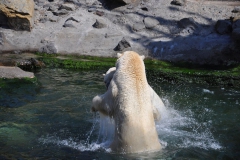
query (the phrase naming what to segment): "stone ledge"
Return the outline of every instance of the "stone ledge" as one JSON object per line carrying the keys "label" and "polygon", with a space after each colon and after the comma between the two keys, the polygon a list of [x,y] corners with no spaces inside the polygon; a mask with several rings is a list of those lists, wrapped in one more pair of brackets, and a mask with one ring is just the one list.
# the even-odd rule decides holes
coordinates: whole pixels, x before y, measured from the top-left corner
{"label": "stone ledge", "polygon": [[1,66],[0,66],[0,78],[6,78],[10,79],[17,78],[21,79],[22,78],[34,78],[34,74],[32,72],[28,72],[24,71],[18,67]]}

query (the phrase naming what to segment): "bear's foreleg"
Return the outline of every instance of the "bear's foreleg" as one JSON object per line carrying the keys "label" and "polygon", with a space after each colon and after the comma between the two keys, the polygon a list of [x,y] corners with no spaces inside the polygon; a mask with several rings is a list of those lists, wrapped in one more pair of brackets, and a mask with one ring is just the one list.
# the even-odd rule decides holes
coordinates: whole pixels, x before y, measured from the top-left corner
{"label": "bear's foreleg", "polygon": [[107,91],[106,93],[102,95],[98,95],[93,98],[92,102],[92,106],[91,110],[94,112],[97,112],[98,111],[105,115],[110,116],[112,115],[112,112],[111,105],[110,105],[112,100],[111,96],[110,96]]}

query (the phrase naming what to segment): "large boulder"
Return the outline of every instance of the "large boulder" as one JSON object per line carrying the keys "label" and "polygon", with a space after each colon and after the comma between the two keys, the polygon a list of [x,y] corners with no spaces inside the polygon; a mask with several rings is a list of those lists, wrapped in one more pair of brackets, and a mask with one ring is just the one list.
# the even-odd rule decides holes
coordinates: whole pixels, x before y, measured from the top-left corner
{"label": "large boulder", "polygon": [[217,33],[222,34],[226,34],[231,33],[232,29],[232,25],[230,20],[218,20],[215,26]]}
{"label": "large boulder", "polygon": [[240,28],[237,28],[233,30],[232,33],[232,38],[236,41],[240,42]]}
{"label": "large boulder", "polygon": [[5,22],[2,23],[8,23],[8,27],[12,28],[16,30],[24,30],[31,31],[31,30],[33,26],[34,6],[34,4],[33,0],[1,0],[0,3],[0,13],[1,17],[6,17]]}

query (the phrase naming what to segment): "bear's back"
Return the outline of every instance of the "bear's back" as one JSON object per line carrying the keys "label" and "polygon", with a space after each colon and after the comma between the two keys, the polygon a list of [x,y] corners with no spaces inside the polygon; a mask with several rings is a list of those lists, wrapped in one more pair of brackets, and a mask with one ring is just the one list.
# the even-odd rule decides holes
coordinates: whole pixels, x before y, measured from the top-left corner
{"label": "bear's back", "polygon": [[158,137],[155,126],[151,101],[150,96],[150,92],[146,77],[145,71],[145,67],[142,59],[137,53],[129,51],[124,53],[118,60],[116,65],[117,69],[113,79],[116,85],[118,92],[115,101],[116,102],[114,119],[116,125],[115,140],[112,145],[112,150],[119,150],[129,152],[139,152],[148,150],[156,150],[160,149],[160,145],[158,141]]}

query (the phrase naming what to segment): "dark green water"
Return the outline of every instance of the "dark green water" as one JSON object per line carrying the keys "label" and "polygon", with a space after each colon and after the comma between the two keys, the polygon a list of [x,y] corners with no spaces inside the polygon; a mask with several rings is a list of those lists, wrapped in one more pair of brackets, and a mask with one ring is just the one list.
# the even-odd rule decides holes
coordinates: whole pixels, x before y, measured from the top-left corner
{"label": "dark green water", "polygon": [[105,92],[105,88],[102,75],[105,71],[75,71],[60,69],[45,69],[35,74],[40,82],[29,84],[18,84],[12,83],[0,88],[0,159],[85,159],[159,159],[239,159],[240,155],[240,88],[228,88],[201,86],[200,85],[161,83],[154,77],[149,78],[149,83],[153,88],[162,98],[168,110],[167,115],[162,121],[156,123],[160,141],[164,150],[155,153],[133,154],[117,154],[113,153],[103,146],[99,141],[99,117],[90,112],[91,101],[94,96]]}

